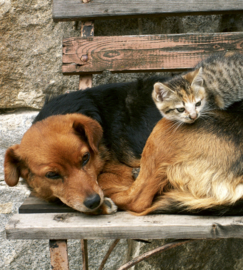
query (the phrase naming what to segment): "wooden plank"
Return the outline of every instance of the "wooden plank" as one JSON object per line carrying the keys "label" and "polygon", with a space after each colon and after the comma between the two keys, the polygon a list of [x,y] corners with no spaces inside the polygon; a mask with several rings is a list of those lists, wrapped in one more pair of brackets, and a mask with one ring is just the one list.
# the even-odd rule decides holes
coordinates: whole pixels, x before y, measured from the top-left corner
{"label": "wooden plank", "polygon": [[173,15],[206,14],[229,13],[240,13],[243,9],[243,0],[214,0],[216,1],[208,0],[197,0],[183,1],[179,0],[175,1],[167,0],[138,0],[134,1],[126,0],[96,0],[92,1],[88,0],[53,0],[53,18],[55,21],[72,20],[88,20],[109,18],[129,16],[134,17],[144,15],[150,16],[163,15]]}
{"label": "wooden plank", "polygon": [[88,270],[88,243],[86,239],[81,239],[81,246],[82,258],[83,270]]}
{"label": "wooden plank", "polygon": [[[81,22],[81,37],[85,38],[94,36],[94,22],[90,21],[86,21],[88,22]],[[80,75],[79,82],[79,90],[83,90],[87,88],[91,88],[92,86],[92,76],[91,74],[89,75]]]}
{"label": "wooden plank", "polygon": [[151,215],[139,217],[130,214],[126,212],[119,212],[113,215],[89,216],[81,213],[51,214],[16,214],[11,217],[9,223],[6,227],[6,234],[8,239],[99,239],[160,239],[173,238],[177,239],[208,238],[243,238],[243,217],[213,217],[169,215]]}
{"label": "wooden plank", "polygon": [[63,73],[68,75],[73,74],[80,74],[99,73],[105,70],[113,72],[127,72],[150,71],[164,71],[185,70],[193,67],[197,63],[214,52],[231,50],[234,51],[242,51],[243,45],[243,32],[236,32],[234,33],[186,34],[155,35],[133,36],[111,36],[91,37],[87,39],[76,37],[64,39],[63,44]]}
{"label": "wooden plank", "polygon": [[59,204],[47,202],[43,200],[36,197],[29,197],[25,199],[24,203],[20,206],[19,211],[20,214],[25,213],[60,213],[77,212],[77,211],[71,208],[66,205],[61,203]]}
{"label": "wooden plank", "polygon": [[49,243],[50,253],[51,265],[51,269],[54,270],[69,270],[68,254],[67,247],[67,240],[50,240]]}

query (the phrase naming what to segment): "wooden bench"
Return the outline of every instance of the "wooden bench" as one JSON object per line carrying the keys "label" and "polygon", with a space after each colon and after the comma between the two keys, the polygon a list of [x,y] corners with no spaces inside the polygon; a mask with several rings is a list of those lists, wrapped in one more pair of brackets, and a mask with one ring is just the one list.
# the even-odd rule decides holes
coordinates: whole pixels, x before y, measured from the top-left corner
{"label": "wooden bench", "polygon": [[[198,62],[212,53],[218,51],[242,51],[243,45],[243,32],[227,33],[181,34],[102,37],[94,36],[94,25],[92,20],[115,18],[167,15],[185,15],[239,13],[243,11],[243,0],[227,1],[210,1],[206,0],[178,1],[162,0],[139,1],[111,0],[104,1],[98,0],[91,1],[87,0],[53,0],[53,19],[57,21],[82,20],[81,37],[70,38],[63,40],[63,64],[62,68],[64,75],[80,75],[79,88],[83,89],[92,85],[92,74],[107,70],[114,72],[168,71],[183,71],[191,68]],[[67,239],[81,239],[83,256],[83,269],[88,269],[87,250],[87,239],[116,239],[104,259],[100,267],[101,270],[107,258],[119,239],[165,239],[172,238],[178,240],[138,257],[118,269],[127,269],[145,258],[162,251],[187,242],[200,239],[235,238],[243,238],[243,217],[215,217],[164,215],[152,215],[141,217],[137,217],[125,212],[119,212],[113,215],[93,217],[75,211],[64,205],[60,206],[44,202],[38,198],[29,197],[19,209],[19,214],[14,214],[6,228],[7,239],[50,239],[50,249],[52,269],[68,269],[67,244]]]}

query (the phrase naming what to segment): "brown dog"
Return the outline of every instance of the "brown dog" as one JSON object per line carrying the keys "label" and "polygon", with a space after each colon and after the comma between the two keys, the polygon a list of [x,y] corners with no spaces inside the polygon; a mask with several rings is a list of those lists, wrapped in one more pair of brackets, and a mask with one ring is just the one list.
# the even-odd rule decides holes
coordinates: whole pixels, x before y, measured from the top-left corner
{"label": "brown dog", "polygon": [[151,95],[154,83],[159,79],[163,82],[164,78],[153,77],[148,79],[125,83],[109,84],[58,96],[46,102],[44,106],[35,119],[33,124],[23,137],[21,144],[12,146],[8,149],[5,156],[5,181],[10,186],[14,186],[18,183],[19,177],[23,177],[36,196],[49,200],[59,199],[66,204],[79,211],[89,213],[101,213],[106,214],[114,212],[117,208],[111,200],[106,198],[97,182],[100,176],[110,182],[110,187],[116,186],[117,181],[120,187],[119,191],[125,190],[133,183],[132,168],[139,166],[142,151],[146,141],[156,123],[162,118],[153,101]]}
{"label": "brown dog", "polygon": [[[101,126],[95,120],[80,114],[68,114],[64,116],[54,116],[46,119],[33,125],[24,135],[20,145],[14,145],[7,150],[5,158],[5,181],[10,186],[15,186],[18,182],[20,176],[24,178],[29,186],[37,196],[51,201],[60,198],[64,203],[77,210],[83,212],[88,212],[92,209],[96,209],[102,202],[102,206],[99,211],[106,214],[116,211],[116,206],[107,198],[103,204],[104,198],[103,193],[97,182],[97,176],[100,172],[109,156],[107,149],[100,143],[103,133]],[[100,198],[94,201],[94,197]]]}
{"label": "brown dog", "polygon": [[[9,148],[6,153],[5,164],[5,181],[10,186],[15,186],[18,182],[20,176],[24,178],[36,195],[47,200],[52,200],[56,198],[61,198],[63,202],[77,210],[84,212],[88,211],[93,196],[99,195],[101,199],[97,201],[97,205],[93,206],[95,209],[103,199],[103,193],[97,183],[97,177],[104,165],[105,159],[100,156],[106,156],[106,149],[101,149],[98,155],[99,144],[103,134],[101,126],[95,121],[90,118],[83,115],[72,114],[70,115],[49,117],[43,121],[38,122],[29,129],[25,134],[20,145],[15,145]],[[87,140],[81,139],[85,132]],[[116,210],[111,207],[108,211]],[[82,178],[82,184],[79,183]]]}

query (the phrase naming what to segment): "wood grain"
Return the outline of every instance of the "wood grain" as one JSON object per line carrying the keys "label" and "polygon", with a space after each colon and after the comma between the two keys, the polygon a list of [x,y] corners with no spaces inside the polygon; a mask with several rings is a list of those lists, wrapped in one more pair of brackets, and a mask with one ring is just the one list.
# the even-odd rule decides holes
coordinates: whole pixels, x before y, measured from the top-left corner
{"label": "wood grain", "polygon": [[104,216],[90,216],[80,213],[73,213],[59,214],[55,213],[49,214],[16,214],[11,217],[9,223],[6,227],[6,234],[8,239],[162,239],[173,238],[177,239],[224,238],[243,238],[243,217],[214,217],[167,215],[151,215],[139,217],[130,214],[126,212],[119,212],[115,214]]}
{"label": "wood grain", "polygon": [[68,75],[73,74],[81,74],[100,73],[105,70],[113,72],[128,72],[151,71],[179,71],[191,68],[204,58],[215,52],[222,51],[243,51],[243,32],[236,32],[234,33],[189,34],[152,35],[136,36],[90,37],[85,39],[80,37],[64,39],[63,44],[63,73]]}
{"label": "wood grain", "polygon": [[[81,37],[85,38],[89,37],[94,36],[94,22],[90,21],[85,21],[87,22],[81,22]],[[83,90],[87,88],[91,88],[92,86],[92,76],[91,74],[89,75],[80,75],[79,82],[79,90]]]}
{"label": "wood grain", "polygon": [[50,240],[49,243],[50,252],[51,268],[53,270],[69,270],[68,254],[67,247],[67,240]]}
{"label": "wood grain", "polygon": [[107,1],[100,0],[96,0],[85,3],[80,0],[53,0],[53,18],[55,21],[72,20],[89,20],[128,16],[133,17],[144,15],[150,16],[163,15],[173,15],[206,14],[229,13],[240,13],[243,9],[243,0],[218,0],[214,1],[208,0],[197,0],[183,1],[179,0],[175,1],[167,0],[149,0],[151,1],[139,0],[134,1],[126,0],[105,0]]}

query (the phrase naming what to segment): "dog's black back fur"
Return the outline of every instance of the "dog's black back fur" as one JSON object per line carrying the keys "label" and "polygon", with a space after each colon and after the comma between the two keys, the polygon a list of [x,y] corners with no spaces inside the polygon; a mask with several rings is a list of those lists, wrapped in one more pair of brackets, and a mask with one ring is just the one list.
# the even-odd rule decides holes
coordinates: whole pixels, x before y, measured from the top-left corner
{"label": "dog's black back fur", "polygon": [[108,84],[95,87],[81,91],[81,90],[58,96],[45,103],[42,109],[35,119],[34,123],[53,115],[73,113],[80,113],[90,117],[98,121],[102,127],[104,132],[104,142],[113,155],[121,162],[127,164],[129,158],[127,157],[132,155],[135,159],[140,159],[141,154],[146,141],[156,123],[160,120],[162,116],[157,109],[152,99],[151,95],[154,83],[159,81],[162,82],[168,78],[162,77],[152,77],[147,79],[140,79],[133,82]]}

